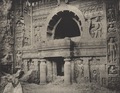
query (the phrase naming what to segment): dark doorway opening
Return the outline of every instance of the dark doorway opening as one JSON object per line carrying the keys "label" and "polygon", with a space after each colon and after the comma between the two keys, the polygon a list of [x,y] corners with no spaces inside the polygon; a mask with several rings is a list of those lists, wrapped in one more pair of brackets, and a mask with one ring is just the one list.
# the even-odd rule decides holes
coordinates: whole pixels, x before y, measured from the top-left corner
{"label": "dark doorway opening", "polygon": [[66,10],[62,11],[61,11],[57,13],[57,14],[53,16],[49,23],[49,24],[47,28],[47,34],[48,38],[57,39],[64,39],[66,37],[74,37],[81,36],[81,22],[78,16],[74,13],[70,11]]}
{"label": "dark doorway opening", "polygon": [[57,67],[57,76],[64,76],[64,59],[61,57],[57,58],[55,58],[55,60]]}
{"label": "dark doorway opening", "polygon": [[54,39],[61,39],[67,37],[73,37],[80,36],[80,31],[78,25],[75,21],[74,19],[73,21],[73,18],[69,16],[68,17],[64,16],[63,17],[57,26],[55,30],[55,34]]}
{"label": "dark doorway opening", "polygon": [[60,61],[62,62],[57,62],[57,75],[60,76],[64,76],[64,61]]}
{"label": "dark doorway opening", "polygon": [[62,12],[60,21],[57,26],[55,30],[54,40],[55,39],[61,39],[67,37],[73,37],[80,36],[80,30],[78,25],[76,21],[74,20],[76,20],[73,15],[73,14],[67,11],[63,12]]}

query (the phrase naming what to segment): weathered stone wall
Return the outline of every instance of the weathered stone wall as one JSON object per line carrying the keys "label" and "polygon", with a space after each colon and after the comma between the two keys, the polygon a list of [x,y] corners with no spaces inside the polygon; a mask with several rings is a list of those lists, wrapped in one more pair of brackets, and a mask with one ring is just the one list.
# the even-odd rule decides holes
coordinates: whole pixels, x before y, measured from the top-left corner
{"label": "weathered stone wall", "polygon": [[[86,80],[91,81],[95,81],[101,83],[106,83],[106,76],[101,73],[101,68],[97,67],[100,65],[104,67],[106,67],[106,60],[103,61],[103,64],[98,62],[101,61],[103,57],[103,55],[105,60],[106,56],[106,41],[105,41],[107,29],[105,25],[106,25],[106,17],[104,9],[105,8],[103,0],[98,2],[94,0],[90,0],[92,1],[79,1],[69,2],[69,4],[65,4],[64,2],[58,4],[57,2],[48,3],[42,4],[38,2],[35,2],[31,4],[30,3],[28,4],[29,10],[30,10],[31,7],[33,11],[28,11],[30,12],[28,13],[32,16],[31,21],[32,22],[31,27],[31,43],[35,45],[36,45],[36,47],[30,47],[23,50],[25,50],[23,56],[25,58],[35,58],[33,57],[40,58],[42,55],[42,57],[67,56],[66,54],[66,50],[69,57],[70,56],[82,58],[79,56],[85,56],[81,60],[85,60],[85,62],[83,62],[83,67],[81,71],[81,68],[78,66],[80,65],[81,66],[82,64],[78,62],[81,61],[79,60],[76,62],[75,60],[75,77],[77,82],[80,82],[81,74],[85,74],[83,75]],[[62,42],[60,45],[60,40],[58,40],[59,43],[56,42],[56,40],[50,42],[46,42],[46,40],[50,37],[47,37],[47,32],[51,31],[50,30],[49,27],[51,26],[49,22],[52,21],[50,22],[54,21],[54,15],[58,15],[56,14],[61,11],[63,12],[66,9],[70,12],[73,12],[79,20],[75,19],[81,24],[81,31],[83,31],[81,37],[82,38],[71,38],[71,40],[73,43],[74,44],[66,45],[66,44],[62,46]],[[36,52],[36,53],[33,54],[34,48]],[[78,11],[81,11],[81,14],[78,14]],[[74,11],[72,8],[78,9]],[[64,50],[61,48],[67,48],[67,51],[66,49]],[[42,52],[38,52],[37,50],[38,49]],[[96,74],[94,78],[94,76],[93,73]],[[39,41],[39,47],[38,45],[37,47],[38,43]],[[88,56],[89,56],[89,58],[85,58]],[[91,68],[96,68],[94,69],[89,69]],[[54,32],[51,33],[54,35]],[[101,50],[103,50],[104,49],[103,53]],[[83,68],[84,68],[84,72],[83,72]],[[67,6],[69,9],[66,8]],[[59,50],[62,49],[63,51]],[[65,41],[65,39],[62,40]],[[92,57],[95,56],[95,58]],[[86,74],[83,73],[87,73],[88,74]],[[83,19],[80,18],[82,17]],[[26,52],[29,51],[28,53]],[[104,80],[103,82],[101,81]],[[72,47],[72,51],[71,49]],[[31,50],[31,54],[30,52]]]}
{"label": "weathered stone wall", "polygon": [[[82,12],[85,19],[85,22],[87,22],[86,26],[81,28],[87,28],[88,32],[81,37],[85,38],[89,38],[88,37],[86,34],[88,33],[89,37],[90,37],[94,40],[98,39],[96,40],[105,39],[106,37],[106,28],[107,30],[106,26],[102,26],[105,25],[106,25],[106,19],[104,9],[104,5],[103,1],[96,2],[98,1],[96,0],[92,0],[90,1],[78,1],[70,2],[68,5],[71,5],[71,7],[73,6],[77,8]],[[34,35],[32,36],[33,38],[33,42],[41,41],[41,40],[43,41],[47,39],[48,38],[50,37],[47,37],[47,31],[51,30],[45,27],[48,26],[53,26],[49,24],[51,23],[47,23],[46,20],[47,22],[50,18],[50,15],[51,17],[51,20],[49,21],[53,20],[51,21],[55,20],[52,18],[55,15],[57,15],[57,12],[52,17],[51,15],[51,13],[55,13],[56,10],[54,9],[58,7],[58,9],[59,10],[65,10],[62,8],[67,8],[65,7],[64,7],[64,3],[62,6],[62,3],[61,2],[58,6],[57,2],[52,2],[51,4],[49,3],[46,4],[41,6],[38,2],[34,2],[36,3],[33,3],[33,10],[32,14],[33,18],[32,30]],[[81,17],[79,16],[75,14],[76,16]],[[62,9],[59,8],[61,6]],[[73,12],[76,13],[76,11]],[[42,35],[42,36],[39,35],[43,34]],[[67,7],[67,3],[66,5]],[[72,8],[71,9],[72,11]],[[70,12],[70,9],[69,10]],[[58,11],[59,12],[61,11]],[[54,25],[54,22],[53,23]]]}
{"label": "weathered stone wall", "polygon": [[119,26],[117,25],[118,23],[119,18],[118,14],[119,16],[118,12],[119,14],[118,5],[118,1],[116,0],[112,1],[114,0],[109,1],[107,0],[106,3],[106,10],[107,26],[107,68],[108,74],[107,72],[108,78],[108,86],[111,87],[117,88],[119,85],[120,80],[119,77],[120,77],[119,74],[119,60],[120,62],[119,58],[120,54],[119,49],[119,41],[120,43],[119,38],[120,40],[119,35],[120,35],[119,32]]}
{"label": "weathered stone wall", "polygon": [[[0,64],[8,66],[7,65],[11,66],[6,70],[6,72],[10,72],[13,60],[13,37],[14,33],[12,27],[13,23],[12,25],[13,17],[13,11],[11,11],[12,3],[12,1],[10,0],[4,0],[0,2]],[[5,66],[0,66],[3,67]]]}
{"label": "weathered stone wall", "polygon": [[[20,25],[20,30],[19,30],[22,34],[18,43],[15,44],[19,45],[20,43],[20,47],[27,46],[29,47],[27,47],[22,48],[24,49],[23,58],[30,58],[32,59],[37,58],[52,57],[56,57],[60,56],[64,57],[69,56],[72,58],[79,58],[73,60],[75,64],[75,73],[75,77],[76,82],[80,83],[81,78],[85,79],[85,81],[96,82],[97,82],[105,86],[106,85],[112,85],[117,84],[115,83],[119,81],[119,35],[117,27],[117,16],[118,10],[117,1],[108,0],[107,2],[104,2],[104,0],[75,0],[74,2],[72,1],[68,3],[62,2],[57,3],[56,1],[50,2],[34,2],[32,3],[28,2],[24,2],[24,4],[21,10],[22,19],[21,21],[18,17],[17,20],[21,22],[22,22],[22,28]],[[59,43],[55,42],[57,41],[50,38],[53,37],[55,33],[53,28],[58,23],[54,23],[55,19],[59,16],[58,12],[64,13],[64,10],[67,10],[69,12],[73,12],[74,16],[76,16],[75,21],[80,25],[81,33],[82,33],[80,37],[71,38],[71,43],[69,45],[65,44],[63,44],[65,40],[66,39],[58,40]],[[21,57],[22,54],[18,52],[18,58],[22,58]],[[19,48],[16,48],[17,51],[22,49]],[[49,39],[53,40],[54,41],[49,41]],[[61,44],[60,42],[63,40]]]}
{"label": "weathered stone wall", "polygon": [[106,57],[79,57],[81,58],[77,58],[74,60],[75,64],[75,70],[74,77],[75,75],[75,80],[77,83],[86,82],[93,82],[98,83],[104,86],[106,85],[107,81],[107,76],[106,72],[107,74],[106,67]]}

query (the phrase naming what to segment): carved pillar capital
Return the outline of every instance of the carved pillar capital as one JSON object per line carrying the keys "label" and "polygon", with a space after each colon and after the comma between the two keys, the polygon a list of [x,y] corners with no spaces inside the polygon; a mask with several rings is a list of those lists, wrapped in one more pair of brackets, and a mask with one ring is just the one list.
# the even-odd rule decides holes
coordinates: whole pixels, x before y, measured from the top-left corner
{"label": "carved pillar capital", "polygon": [[65,58],[64,59],[65,62],[70,62],[71,60],[71,58],[69,57],[67,57]]}
{"label": "carved pillar capital", "polygon": [[42,62],[46,62],[46,59],[43,58],[39,60]]}

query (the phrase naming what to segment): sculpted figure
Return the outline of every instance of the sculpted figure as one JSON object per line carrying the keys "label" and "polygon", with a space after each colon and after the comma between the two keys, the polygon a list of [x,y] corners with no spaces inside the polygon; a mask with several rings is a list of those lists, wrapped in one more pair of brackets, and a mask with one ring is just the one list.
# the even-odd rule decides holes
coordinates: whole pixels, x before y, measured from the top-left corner
{"label": "sculpted figure", "polygon": [[93,80],[96,81],[97,81],[97,71],[95,70],[93,70]]}
{"label": "sculpted figure", "polygon": [[108,22],[110,22],[114,21],[115,17],[115,10],[112,9],[114,8],[110,8],[109,10],[108,8],[108,17],[107,15],[108,19]]}
{"label": "sculpted figure", "polygon": [[16,57],[17,65],[19,65],[21,61],[22,57],[22,52],[18,51],[18,54],[17,52]]}
{"label": "sculpted figure", "polygon": [[117,70],[115,66],[113,65],[109,67],[109,74],[117,74]]}
{"label": "sculpted figure", "polygon": [[99,22],[99,17],[96,17],[91,23],[90,29],[90,33],[93,38],[97,38],[102,36],[102,25],[100,21]]}
{"label": "sculpted figure", "polygon": [[78,63],[80,74],[82,76],[84,76],[84,69],[83,60],[79,60],[81,61]]}
{"label": "sculpted figure", "polygon": [[34,32],[34,36],[35,42],[39,41],[39,37],[40,27],[38,26],[36,26]]}
{"label": "sculpted figure", "polygon": [[113,24],[109,24],[108,31],[109,32],[113,32],[117,30],[115,29]]}
{"label": "sculpted figure", "polygon": [[109,61],[112,62],[115,60],[116,56],[117,47],[115,42],[114,39],[115,38],[110,38],[110,40],[108,44],[108,49]]}

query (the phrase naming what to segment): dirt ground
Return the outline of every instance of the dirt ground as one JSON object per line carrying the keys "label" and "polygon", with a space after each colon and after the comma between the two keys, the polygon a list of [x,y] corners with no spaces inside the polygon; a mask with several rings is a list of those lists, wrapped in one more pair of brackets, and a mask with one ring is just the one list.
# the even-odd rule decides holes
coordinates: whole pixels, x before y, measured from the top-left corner
{"label": "dirt ground", "polygon": [[[97,83],[88,83],[82,82],[78,84],[76,83],[74,83],[70,85],[66,85],[65,86],[63,77],[57,77],[59,78],[54,81],[54,82],[46,84],[47,85],[42,85],[31,83],[20,82],[22,86],[23,92],[24,93],[120,93],[120,91],[116,91],[110,90],[106,88],[102,87],[101,86],[96,84]],[[0,84],[0,93],[3,93],[4,87],[6,82],[5,81],[1,83]]]}
{"label": "dirt ground", "polygon": [[22,83],[23,91],[25,93],[120,93],[120,92],[116,92],[116,91],[109,90],[106,88],[104,88],[98,85],[92,83],[86,84],[87,83],[77,84],[75,83],[71,85],[58,84],[54,84],[50,83],[51,84],[44,85],[30,84],[24,83],[23,85]]}

